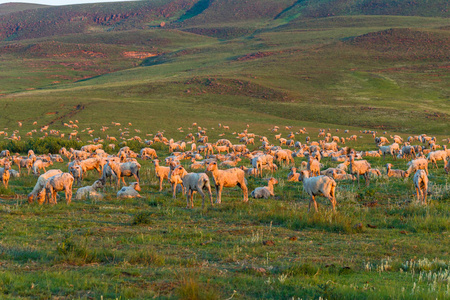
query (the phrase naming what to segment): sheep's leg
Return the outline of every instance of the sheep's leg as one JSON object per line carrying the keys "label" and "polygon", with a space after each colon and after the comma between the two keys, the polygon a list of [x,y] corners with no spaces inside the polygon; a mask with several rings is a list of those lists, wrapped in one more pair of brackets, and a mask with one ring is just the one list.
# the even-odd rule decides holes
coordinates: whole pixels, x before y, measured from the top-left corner
{"label": "sheep's leg", "polygon": [[221,201],[221,194],[223,189],[223,185],[216,185],[216,203],[219,203],[220,205]]}
{"label": "sheep's leg", "polygon": [[176,182],[171,184],[172,186],[172,193],[173,199],[176,199],[176,190],[177,184]]}
{"label": "sheep's leg", "polygon": [[[45,174],[47,172],[44,166],[43,169]],[[40,174],[40,169],[38,169],[38,174]]]}
{"label": "sheep's leg", "polygon": [[417,202],[420,202],[419,192],[419,188],[417,187],[415,188],[416,190]]}
{"label": "sheep's leg", "polygon": [[158,177],[160,185],[160,187],[159,191],[162,191],[163,188],[162,187],[163,178],[162,177]]}
{"label": "sheep's leg", "polygon": [[425,205],[427,205],[427,193],[428,193],[427,189],[423,189],[425,190],[422,190],[424,202]]}
{"label": "sheep's leg", "polygon": [[[204,209],[205,199],[205,195],[201,187],[197,187],[197,192],[201,195],[202,199],[202,209]],[[192,204],[193,206],[193,203]]]}
{"label": "sheep's leg", "polygon": [[190,208],[190,198],[191,194],[189,189],[188,188],[185,192],[186,199],[187,203],[186,208]]}
{"label": "sheep's leg", "polygon": [[246,202],[248,202],[248,189],[245,183],[245,180],[240,184],[244,197],[243,201]]}
{"label": "sheep's leg", "polygon": [[209,186],[209,182],[207,186],[206,184],[206,186],[208,193],[211,205],[212,207],[213,205],[212,194],[210,184]]}

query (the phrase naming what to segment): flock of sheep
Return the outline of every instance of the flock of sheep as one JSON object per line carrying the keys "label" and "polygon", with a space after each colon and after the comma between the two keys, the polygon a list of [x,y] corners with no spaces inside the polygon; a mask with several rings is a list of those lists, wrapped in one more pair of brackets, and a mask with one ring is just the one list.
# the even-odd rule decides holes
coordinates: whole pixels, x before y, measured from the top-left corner
{"label": "flock of sheep", "polygon": [[[166,138],[162,132],[158,132],[151,140],[139,141],[148,144],[137,154],[125,145],[114,155],[103,151],[103,140],[98,138],[78,150],[61,148],[58,154],[37,155],[30,149],[27,156],[13,155],[7,150],[0,151],[0,176],[6,189],[11,177],[20,177],[22,168],[39,176],[33,189],[28,196],[28,201],[42,204],[46,202],[53,204],[57,203],[57,192],[64,191],[67,204],[71,204],[73,185],[81,186],[86,173],[91,170],[98,171],[99,179],[89,186],[79,187],[76,192],[75,199],[103,199],[102,189],[107,183],[120,189],[121,181],[123,186],[117,193],[117,197],[122,198],[140,197],[140,173],[141,165],[137,159],[153,161],[155,174],[162,192],[165,181],[170,184],[172,196],[176,197],[177,190],[181,189],[185,195],[188,209],[194,207],[193,197],[196,192],[201,195],[203,208],[205,200],[205,189],[212,205],[211,177],[216,191],[216,203],[221,203],[222,188],[239,186],[243,194],[243,201],[248,202],[247,177],[260,177],[270,172],[271,176],[268,180],[268,185],[254,189],[250,195],[254,198],[268,198],[274,195],[274,185],[278,184],[276,177],[278,167],[292,165],[287,180],[293,182],[303,182],[303,189],[310,197],[309,210],[312,204],[317,212],[316,196],[323,196],[329,199],[334,211],[337,204],[335,194],[337,183],[342,180],[357,180],[359,185],[361,175],[368,186],[371,179],[384,173],[389,177],[407,178],[412,174],[418,201],[427,204],[428,182],[428,163],[438,168],[438,162],[443,161],[446,174],[450,172],[450,150],[444,145],[439,145],[436,138],[425,135],[407,137],[405,141],[398,135],[387,138],[369,130],[360,133],[373,135],[376,150],[366,151],[356,151],[344,145],[348,141],[357,141],[360,137],[343,132],[347,137],[332,135],[331,130],[320,129],[316,139],[312,140],[304,127],[295,133],[288,127],[284,128],[289,132],[284,139],[278,132],[280,128],[276,126],[270,129],[278,145],[271,144],[268,137],[249,133],[248,128],[239,133],[233,133],[239,141],[236,145],[228,139],[222,138],[214,142],[210,142],[205,128],[197,127],[198,132],[188,134],[181,142]],[[395,159],[410,159],[407,170],[393,169],[392,164],[387,163],[385,172],[372,167],[365,157],[377,157],[383,160],[387,154]],[[150,147],[158,143],[167,145],[169,153],[162,166],[155,149]],[[67,173],[57,169],[45,170],[56,162],[63,162],[68,160]],[[335,167],[325,169],[321,162],[324,158],[339,164]],[[307,159],[296,167],[294,157],[304,157]],[[255,139],[259,139],[262,143],[261,147],[250,150],[249,145],[255,148]],[[243,159],[249,159],[248,166],[236,166]],[[124,177],[133,177],[136,181],[127,185]],[[304,143],[294,139],[303,134]],[[229,130],[229,126],[218,125],[222,130]],[[107,148],[112,151],[116,144],[108,144]],[[118,141],[113,137],[107,135],[108,141]],[[77,126],[73,121],[66,126]],[[104,132],[109,128],[104,126],[100,129]],[[18,167],[18,171],[12,169],[13,164]],[[40,128],[45,133],[49,128]],[[198,125],[194,122],[193,129]]]}

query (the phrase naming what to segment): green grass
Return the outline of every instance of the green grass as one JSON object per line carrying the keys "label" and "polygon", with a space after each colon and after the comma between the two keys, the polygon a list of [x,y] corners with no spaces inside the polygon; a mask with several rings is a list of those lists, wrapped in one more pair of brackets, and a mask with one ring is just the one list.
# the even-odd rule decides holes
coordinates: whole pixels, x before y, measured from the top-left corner
{"label": "green grass", "polygon": [[[249,203],[243,203],[240,189],[224,189],[223,203],[201,209],[198,195],[193,210],[186,210],[184,197],[172,198],[167,183],[161,193],[150,161],[141,161],[141,199],[116,200],[116,187],[106,187],[104,201],[74,201],[67,207],[63,195],[56,206],[28,204],[25,197],[34,184],[35,176],[25,176],[11,180],[9,190],[1,190],[0,211],[2,215],[0,257],[2,263],[1,292],[4,298],[50,297],[81,298],[95,297],[137,299],[154,297],[167,298],[202,299],[236,297],[245,299],[299,297],[307,298],[318,297],[353,299],[434,298],[445,299],[448,295],[446,276],[450,263],[448,249],[450,182],[442,168],[429,170],[432,185],[431,204],[426,207],[416,204],[412,180],[380,178],[371,181],[369,188],[346,180],[337,184],[337,212],[333,215],[329,202],[319,196],[319,213],[307,213],[308,199],[300,183],[286,182],[288,168],[281,168],[275,175],[280,182],[275,188],[276,198],[265,200],[250,199]],[[373,167],[382,168],[387,161],[393,163],[395,168],[406,168],[406,160],[369,159]],[[369,134],[348,145],[366,149],[375,148]],[[249,190],[265,184],[265,180],[249,177],[248,183]],[[82,184],[91,184],[99,175],[91,171]],[[156,145],[160,157],[168,156],[167,147]],[[66,170],[65,163],[57,163],[54,167]],[[324,159],[325,167],[337,164]],[[211,129],[210,138],[219,138]],[[265,133],[267,129],[262,128],[255,133]],[[296,166],[305,159],[296,158]],[[245,158],[240,164],[249,165]],[[274,245],[263,245],[270,240]]]}
{"label": "green grass", "polygon": [[[314,2],[272,1],[247,2],[237,1],[166,1],[160,0],[47,8],[0,16],[0,27],[6,28],[20,18],[23,30],[19,32],[4,31],[0,45],[0,130],[21,136],[21,141],[0,140],[0,148],[22,153],[32,148],[38,154],[58,151],[61,146],[78,148],[94,138],[117,137],[116,150],[127,143],[136,152],[146,145],[128,139],[138,136],[150,140],[159,130],[175,140],[184,140],[195,122],[206,130],[211,142],[224,137],[237,144],[235,132],[248,131],[267,136],[275,144],[273,126],[278,125],[283,136],[305,126],[308,134],[295,136],[303,143],[307,135],[315,140],[319,128],[331,128],[333,134],[345,137],[355,134],[361,138],[346,145],[359,150],[376,150],[371,134],[363,134],[361,130],[377,130],[379,135],[435,135],[439,143],[450,134],[448,51],[449,23],[442,1],[409,3],[382,0],[372,9],[367,1]],[[308,197],[302,190],[302,184],[287,182],[287,166],[274,173],[279,182],[273,199],[243,202],[240,189],[224,189],[222,204],[202,209],[197,195],[194,210],[185,210],[185,197],[172,198],[167,183],[161,193],[150,161],[141,161],[141,199],[117,200],[117,187],[106,187],[104,201],[75,201],[68,207],[62,193],[57,206],[28,205],[26,197],[36,182],[34,175],[11,179],[9,188],[0,187],[0,294],[2,299],[56,298],[73,299],[231,299],[448,299],[450,190],[449,176],[442,169],[430,169],[431,203],[426,208],[416,204],[412,179],[389,179],[384,175],[366,186],[347,181],[337,183],[337,213],[331,213],[330,203],[319,196],[319,213],[307,213]],[[369,159],[372,166],[383,170],[387,162],[405,171],[407,160]],[[70,121],[76,122],[79,141],[68,141]],[[264,179],[248,178],[249,191],[266,184]],[[153,145],[161,159],[168,155],[167,145]],[[138,12],[120,20],[104,20],[117,13]],[[158,55],[150,58],[124,56],[131,51]],[[58,18],[34,32],[36,21]],[[94,171],[82,183],[91,184],[99,177]],[[49,124],[47,139],[39,128]],[[67,171],[67,162],[53,165]],[[325,168],[336,165],[324,158]],[[219,127],[219,123],[230,126],[229,132]],[[239,165],[250,165],[246,158]],[[305,159],[296,158],[296,166]]]}

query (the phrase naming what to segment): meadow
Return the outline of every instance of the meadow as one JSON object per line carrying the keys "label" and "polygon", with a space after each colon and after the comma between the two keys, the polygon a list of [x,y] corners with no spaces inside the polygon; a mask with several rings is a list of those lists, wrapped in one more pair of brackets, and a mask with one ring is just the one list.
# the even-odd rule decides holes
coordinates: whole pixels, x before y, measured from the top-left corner
{"label": "meadow", "polygon": [[[137,152],[146,145],[131,139],[135,136],[150,140],[159,131],[176,141],[198,131],[193,122],[205,129],[211,143],[224,137],[238,144],[235,133],[247,129],[277,145],[272,127],[279,126],[282,137],[305,126],[309,134],[296,134],[295,139],[304,143],[307,135],[316,141],[320,127],[344,138],[356,133],[358,140],[345,143],[356,150],[377,150],[372,135],[362,131],[374,130],[378,136],[427,134],[436,137],[438,144],[448,144],[450,118],[449,83],[450,39],[447,1],[299,1],[210,1],[162,0],[58,7],[0,6],[0,130],[9,133],[0,140],[0,149],[24,154],[31,148],[38,154],[56,153],[61,146],[79,148],[97,138],[105,139],[107,134],[118,138],[113,154],[125,144]],[[302,183],[287,182],[288,166],[283,166],[274,175],[279,181],[272,199],[252,199],[244,204],[240,188],[224,189],[222,203],[202,207],[197,195],[194,209],[187,209],[184,195],[172,199],[168,183],[160,193],[152,162],[141,160],[141,199],[117,200],[117,187],[107,185],[103,201],[83,200],[66,205],[63,192],[57,205],[28,204],[26,197],[38,178],[23,171],[20,178],[11,178],[8,190],[0,185],[0,299],[438,299],[450,298],[450,183],[440,161],[438,169],[430,167],[430,204],[424,207],[416,202],[412,179],[387,178],[384,164],[389,163],[406,171],[408,159],[368,158],[369,162],[384,173],[366,186],[349,180],[337,183],[337,211],[333,214],[329,201],[318,196],[319,213],[307,212],[309,198],[302,188]],[[248,177],[249,191],[266,184],[267,172],[263,178]],[[168,145],[152,144],[161,159],[169,155]],[[91,170],[82,185],[91,185],[100,176]],[[59,132],[44,138],[40,128],[46,126]],[[52,166],[67,172],[67,161]],[[76,129],[79,141],[67,140]],[[336,165],[325,157],[324,168]],[[75,129],[64,126],[71,121],[79,126]],[[14,131],[21,141],[8,139]],[[251,151],[262,145],[258,138]],[[306,158],[295,158],[296,167]],[[249,166],[248,158],[238,164]],[[231,126],[225,131],[219,124]]]}

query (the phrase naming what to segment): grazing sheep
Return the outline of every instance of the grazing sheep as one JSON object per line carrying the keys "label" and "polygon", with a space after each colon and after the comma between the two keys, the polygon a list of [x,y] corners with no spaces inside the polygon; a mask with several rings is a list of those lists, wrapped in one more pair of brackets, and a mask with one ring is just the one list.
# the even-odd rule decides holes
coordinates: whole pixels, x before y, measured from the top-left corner
{"label": "grazing sheep", "polygon": [[437,151],[434,151],[429,153],[427,157],[427,160],[436,166],[436,168],[438,168],[437,161],[442,160],[444,161],[444,167],[447,163],[447,159],[446,161],[447,155],[447,154],[446,150],[441,150]]}
{"label": "grazing sheep", "polygon": [[369,184],[369,180],[370,180],[369,176],[370,174],[369,170],[371,169],[371,165],[365,160],[356,161],[354,160],[354,156],[350,156],[350,160],[349,169],[350,174],[354,175],[357,177],[358,185],[360,184],[360,175],[363,175],[365,179],[366,185],[367,187]]}
{"label": "grazing sheep", "polygon": [[97,180],[90,186],[86,186],[78,189],[76,193],[75,198],[77,200],[82,200],[88,198],[97,200],[101,200],[103,199],[103,195],[97,191],[103,187],[103,183],[101,180]]}
{"label": "grazing sheep", "polygon": [[48,179],[53,176],[58,174],[62,174],[63,173],[61,170],[57,169],[52,169],[39,176],[39,177],[31,193],[28,194],[28,202],[31,203],[35,200],[40,204],[42,204],[45,200],[45,186]]}
{"label": "grazing sheep", "polygon": [[334,211],[335,211],[336,201],[335,196],[336,182],[332,178],[323,175],[309,178],[309,172],[304,170],[300,172],[301,176],[300,177],[303,182],[303,190],[311,196],[310,203],[309,201],[308,211],[310,211],[311,205],[313,202],[316,213],[318,211],[315,196],[321,195],[329,199],[332,205]]}
{"label": "grazing sheep", "polygon": [[405,178],[406,176],[406,172],[402,170],[398,169],[392,169],[392,164],[389,163],[385,165],[386,169],[387,176],[390,177],[401,178]]}
{"label": "grazing sheep", "polygon": [[170,167],[166,167],[162,166],[159,165],[159,160],[155,159],[153,162],[155,166],[155,172],[157,179],[158,177],[160,187],[159,191],[162,191],[163,188],[162,187],[163,180],[166,179],[168,180],[168,176],[170,171]]}
{"label": "grazing sheep", "polygon": [[118,163],[111,161],[109,161],[109,165],[111,169],[117,177],[118,178],[117,185],[120,186],[120,180],[122,179],[123,184],[126,185],[124,178],[125,177],[129,177],[134,176],[139,183],[140,180],[139,175],[139,171],[141,167],[141,165],[140,164],[136,162],[132,162]]}
{"label": "grazing sheep", "polygon": [[294,160],[292,156],[292,151],[288,150],[277,150],[274,154],[274,156],[277,162],[287,164],[287,165],[291,163],[293,164],[294,162]]}
{"label": "grazing sheep", "polygon": [[117,192],[117,198],[141,198],[141,195],[137,192],[141,191],[141,189],[139,183],[140,182],[134,182],[129,185],[130,186],[125,186],[121,188],[122,189]]}
{"label": "grazing sheep", "polygon": [[181,166],[177,166],[173,173],[181,178],[185,193],[186,197],[187,204],[186,208],[194,208],[193,200],[193,196],[194,192],[198,192],[202,197],[202,208],[204,208],[205,200],[205,195],[203,189],[207,189],[211,205],[213,205],[212,195],[209,178],[206,173],[189,173]]}
{"label": "grazing sheep", "polygon": [[251,162],[253,167],[257,169],[260,177],[262,177],[263,166],[268,165],[272,171],[273,173],[273,165],[274,167],[273,160],[273,156],[269,155],[261,154],[263,155],[258,155],[251,158]]}
{"label": "grazing sheep", "polygon": [[81,186],[81,183],[83,175],[83,171],[81,166],[77,164],[76,164],[69,167],[69,173],[73,176],[77,183],[75,183],[79,186]]}
{"label": "grazing sheep", "polygon": [[389,154],[395,159],[396,159],[396,155],[399,150],[400,150],[399,145],[400,144],[394,143],[393,144],[385,146],[379,146],[379,151],[380,149],[382,156],[383,154],[383,159],[385,159],[385,155],[388,154]]}
{"label": "grazing sheep", "polygon": [[74,179],[70,173],[62,173],[53,176],[48,179],[45,186],[46,195],[46,199],[48,200],[50,204],[56,204],[57,200],[56,197],[58,191],[65,190],[66,203],[69,204],[71,203],[72,193],[72,187]]}
{"label": "grazing sheep", "polygon": [[268,180],[268,186],[264,187],[260,187],[254,188],[256,189],[251,192],[251,197],[258,199],[259,198],[263,198],[267,199],[271,196],[274,196],[274,185],[279,183],[278,182],[276,179],[272,177]]}
{"label": "grazing sheep", "polygon": [[2,150],[0,153],[0,157],[10,157],[10,151],[8,150]]}
{"label": "grazing sheep", "polygon": [[47,161],[39,159],[37,159],[33,164],[32,169],[33,167],[33,174],[38,175],[36,174],[40,174],[40,169],[43,169],[45,174],[46,170],[45,167],[48,167],[53,165],[53,162],[51,161]]}
{"label": "grazing sheep", "polygon": [[447,164],[444,169],[447,174],[449,174],[450,172],[450,159],[447,163]]}
{"label": "grazing sheep", "polygon": [[427,159],[423,158],[418,158],[413,160],[408,163],[409,167],[406,172],[405,176],[407,177],[414,172],[415,172],[420,169],[426,170],[425,171],[428,176],[428,163]]}
{"label": "grazing sheep", "polygon": [[183,185],[182,178],[173,172],[175,169],[179,164],[173,161],[169,163],[169,168],[170,168],[168,176],[168,180],[171,185],[172,189],[173,199],[176,199],[176,194],[177,186],[180,185],[181,185],[182,189],[184,188]]}
{"label": "grazing sheep", "polygon": [[369,175],[373,177],[380,177],[381,175],[381,171],[378,169],[371,169],[373,168],[369,169]]}
{"label": "grazing sheep", "polygon": [[159,158],[158,157],[156,153],[155,149],[150,148],[146,147],[148,148],[142,148],[140,151],[140,158],[145,159],[149,159],[151,157],[153,159]]}
{"label": "grazing sheep", "polygon": [[414,185],[416,190],[417,197],[417,201],[418,201],[422,200],[422,204],[427,204],[428,183],[428,177],[425,171],[423,170],[417,170],[413,178]]}
{"label": "grazing sheep", "polygon": [[221,203],[221,194],[224,187],[233,187],[237,185],[242,189],[243,194],[244,198],[243,201],[248,203],[248,190],[246,184],[245,176],[245,172],[239,168],[235,168],[224,170],[219,170],[216,162],[210,162],[207,167],[207,171],[211,171],[216,189],[216,194],[217,198],[216,203]]}
{"label": "grazing sheep", "polygon": [[10,165],[9,163],[5,163],[4,168],[0,168],[0,178],[1,178],[5,188],[9,188],[8,187],[9,180],[11,176],[10,171]]}

